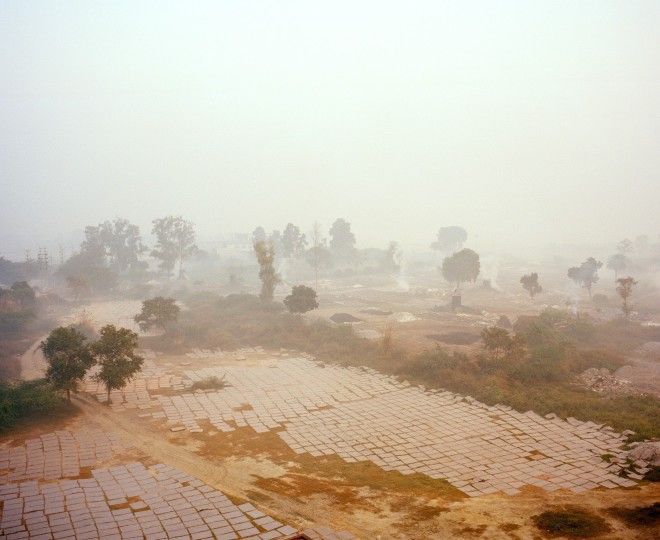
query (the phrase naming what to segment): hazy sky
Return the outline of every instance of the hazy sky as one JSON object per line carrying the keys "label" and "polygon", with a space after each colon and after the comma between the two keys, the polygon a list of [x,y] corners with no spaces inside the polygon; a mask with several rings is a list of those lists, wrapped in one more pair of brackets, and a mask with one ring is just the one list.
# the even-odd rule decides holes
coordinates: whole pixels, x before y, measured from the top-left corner
{"label": "hazy sky", "polygon": [[327,227],[339,215],[351,220],[360,246],[383,244],[390,239],[427,245],[441,225],[462,224],[481,242],[605,242],[641,233],[660,234],[660,1],[655,1],[387,2],[250,1],[176,2],[134,0],[123,2],[1,0],[0,11],[0,254],[20,255],[22,249],[68,239],[85,225],[122,215],[148,229],[152,218],[172,213],[192,218],[204,239],[256,227],[281,228],[290,220],[307,230],[315,219]]}

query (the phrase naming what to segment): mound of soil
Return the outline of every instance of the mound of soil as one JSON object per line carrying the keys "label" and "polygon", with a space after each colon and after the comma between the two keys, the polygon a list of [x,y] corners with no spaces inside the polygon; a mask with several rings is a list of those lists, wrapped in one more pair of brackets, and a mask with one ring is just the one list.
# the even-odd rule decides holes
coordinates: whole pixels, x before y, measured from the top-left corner
{"label": "mound of soil", "polygon": [[334,313],[330,318],[330,320],[338,324],[346,323],[350,323],[361,322],[362,320],[350,314],[346,313]]}
{"label": "mound of soil", "polygon": [[444,334],[430,334],[426,336],[428,339],[452,345],[471,345],[480,340],[480,336],[474,333],[457,331]]}
{"label": "mound of soil", "polygon": [[399,312],[392,314],[388,319],[399,323],[412,322],[418,320],[412,313],[406,312]]}
{"label": "mound of soil", "polygon": [[372,315],[387,316],[392,314],[392,312],[390,311],[385,311],[377,309],[377,308],[376,308],[371,307],[360,310],[360,313],[363,313]]}

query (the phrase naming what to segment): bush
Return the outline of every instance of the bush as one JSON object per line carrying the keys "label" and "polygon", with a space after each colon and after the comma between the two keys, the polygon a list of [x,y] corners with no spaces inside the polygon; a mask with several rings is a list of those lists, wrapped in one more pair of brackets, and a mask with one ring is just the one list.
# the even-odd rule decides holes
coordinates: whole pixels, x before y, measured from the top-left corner
{"label": "bush", "polygon": [[608,509],[608,513],[614,517],[623,521],[629,526],[636,527],[657,527],[660,523],[660,502],[655,503],[646,507],[624,508],[619,508],[613,507]]}
{"label": "bush", "polygon": [[66,403],[46,380],[41,379],[33,381],[26,381],[15,384],[0,382],[0,430],[4,430],[13,425],[19,420],[38,413],[51,412],[61,407]]}
{"label": "bush", "polygon": [[595,537],[610,531],[610,528],[605,520],[597,515],[580,508],[572,506],[566,506],[566,507],[554,510],[547,511],[533,517],[533,521],[537,527],[551,536],[561,536],[583,538]]}
{"label": "bush", "polygon": [[222,389],[230,385],[224,380],[224,376],[220,378],[216,376],[210,376],[198,381],[194,382],[190,389],[195,390],[201,390]]}

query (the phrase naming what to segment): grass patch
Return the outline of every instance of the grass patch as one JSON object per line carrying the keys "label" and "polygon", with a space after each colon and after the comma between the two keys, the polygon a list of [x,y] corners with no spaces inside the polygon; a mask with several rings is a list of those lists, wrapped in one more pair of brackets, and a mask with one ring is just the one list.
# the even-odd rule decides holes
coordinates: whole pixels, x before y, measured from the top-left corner
{"label": "grass patch", "polygon": [[0,431],[6,430],[22,420],[45,414],[50,416],[59,412],[67,406],[66,402],[46,380],[39,379],[32,381],[25,381],[17,383],[8,383],[0,382]]}
{"label": "grass patch", "polygon": [[226,380],[225,382],[224,376],[220,378],[216,376],[209,376],[199,381],[195,381],[191,386],[191,390],[203,390],[222,389],[230,385]]}
{"label": "grass patch", "polygon": [[652,396],[623,395],[607,396],[574,385],[576,375],[590,367],[604,367],[613,370],[624,364],[623,356],[614,349],[605,351],[613,341],[620,340],[626,349],[660,337],[660,330],[624,321],[597,324],[585,319],[576,319],[558,310],[548,310],[536,317],[521,317],[515,326],[525,344],[524,353],[513,358],[491,359],[484,355],[469,357],[465,354],[451,353],[441,347],[411,356],[391,344],[362,338],[348,325],[334,325],[321,320],[308,321],[301,317],[284,312],[281,303],[261,303],[258,298],[250,295],[230,295],[226,297],[205,293],[188,299],[189,310],[182,313],[180,323],[170,335],[141,339],[144,346],[165,352],[182,352],[198,347],[231,350],[245,346],[294,349],[309,353],[324,361],[345,365],[370,367],[428,387],[445,389],[472,396],[490,405],[501,403],[520,411],[532,410],[542,415],[552,412],[564,418],[570,416],[609,425],[620,431],[630,429],[636,432],[635,440],[660,437],[660,424],[653,419],[660,417],[660,400]]}
{"label": "grass patch", "polygon": [[624,522],[631,527],[656,527],[660,525],[660,502],[648,506],[631,508],[620,508],[612,507],[607,510],[608,514]]}
{"label": "grass patch", "polygon": [[546,511],[532,518],[536,527],[545,533],[550,536],[562,536],[576,538],[589,538],[598,536],[606,533],[611,530],[609,526],[605,520],[599,516],[584,509],[574,506],[564,506],[566,507]]}
{"label": "grass patch", "polygon": [[652,466],[650,470],[644,475],[644,480],[651,482],[660,482],[660,466]]}

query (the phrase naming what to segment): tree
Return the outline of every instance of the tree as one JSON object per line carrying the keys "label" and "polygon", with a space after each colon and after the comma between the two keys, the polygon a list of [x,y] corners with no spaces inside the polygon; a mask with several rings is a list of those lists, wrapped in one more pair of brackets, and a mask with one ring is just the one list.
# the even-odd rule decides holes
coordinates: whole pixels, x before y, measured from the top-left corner
{"label": "tree", "polygon": [[197,251],[197,247],[195,243],[195,236],[194,225],[189,221],[184,220],[181,216],[167,216],[167,217],[154,220],[153,225],[152,234],[156,236],[157,242],[155,247],[150,254],[154,257],[160,259],[160,268],[170,273],[174,268],[178,260],[179,263],[179,277],[182,278],[184,274],[183,267],[184,260]]}
{"label": "tree", "polygon": [[153,327],[159,327],[166,333],[172,324],[177,321],[180,310],[175,299],[159,296],[151,299],[143,300],[141,312],[134,317],[134,320],[139,326],[142,331],[147,331]]}
{"label": "tree", "polygon": [[67,399],[71,401],[70,392],[77,390],[77,385],[84,377],[87,371],[94,363],[94,357],[86,340],[86,336],[72,327],[58,327],[50,332],[46,340],[41,342],[40,347],[48,363],[46,378],[57,389],[66,391]]}
{"label": "tree", "polygon": [[330,248],[334,255],[343,260],[349,260],[353,258],[355,253],[355,237],[351,230],[351,224],[342,218],[338,218],[333,224],[329,231],[330,239]]}
{"label": "tree", "polygon": [[633,242],[629,239],[626,238],[621,241],[617,244],[617,249],[620,253],[625,255],[626,254],[632,253],[634,251],[634,247]]}
{"label": "tree", "polygon": [[112,222],[106,221],[98,226],[100,234],[100,238],[105,249],[105,253],[109,260],[110,267],[119,272],[123,272],[130,268],[135,267],[139,262],[139,257],[146,249],[142,242],[139,227],[122,218],[117,218]]}
{"label": "tree", "polygon": [[602,267],[602,262],[598,261],[592,257],[590,257],[579,266],[581,267],[570,267],[567,273],[568,277],[577,284],[587,289],[591,299],[591,293],[592,285],[598,281],[599,277],[597,273],[598,269]]}
{"label": "tree", "polygon": [[442,269],[442,274],[445,279],[451,283],[456,283],[457,292],[462,282],[470,281],[475,282],[480,272],[480,264],[479,255],[472,250],[467,248],[459,251],[448,257],[443,260]]}
{"label": "tree", "polygon": [[287,258],[300,256],[304,251],[306,243],[306,239],[304,234],[301,234],[299,228],[291,223],[288,223],[282,236],[282,255]]}
{"label": "tree", "polygon": [[465,229],[459,226],[449,226],[440,228],[438,232],[436,241],[431,244],[431,248],[446,253],[453,253],[461,249],[464,244],[467,240],[468,235]]}
{"label": "tree", "polygon": [[103,384],[106,388],[109,404],[110,400],[110,391],[123,388],[142,367],[144,359],[136,354],[135,350],[138,345],[138,337],[136,333],[126,328],[117,328],[113,325],[106,325],[100,329],[100,339],[92,345],[92,351],[101,370],[95,375],[95,379]]}
{"label": "tree", "polygon": [[318,222],[314,222],[311,237],[312,245],[310,249],[308,250],[306,258],[309,264],[314,268],[315,282],[315,289],[318,290],[318,273],[322,258],[322,254],[321,250],[323,249],[327,252],[324,245],[324,239],[322,238],[321,227]]}
{"label": "tree", "polygon": [[260,268],[259,275],[262,285],[260,295],[260,299],[265,302],[273,301],[274,292],[277,285],[281,281],[279,276],[276,272],[274,266],[275,251],[272,243],[263,242],[257,242],[254,246],[255,254]]}
{"label": "tree", "polygon": [[640,235],[635,238],[634,244],[634,248],[638,255],[644,255],[648,251],[649,245],[649,240],[647,235]]}
{"label": "tree", "polygon": [[28,310],[34,308],[36,301],[36,296],[33,288],[25,281],[16,281],[10,288],[11,294],[21,307],[23,309]]}
{"label": "tree", "polygon": [[494,326],[489,328],[484,328],[481,333],[481,337],[484,343],[484,347],[489,353],[492,359],[496,360],[500,360],[507,356],[515,358],[520,358],[524,351],[524,340],[518,335],[511,336],[507,330],[498,326]]}
{"label": "tree", "polygon": [[628,258],[622,253],[617,253],[609,258],[607,262],[607,268],[614,271],[615,277],[615,283],[618,279],[618,274],[626,269],[628,262]]}
{"label": "tree", "polygon": [[284,304],[291,313],[303,313],[317,308],[318,306],[316,290],[303,285],[293,286],[291,294],[284,299]]}
{"label": "tree", "polygon": [[536,294],[542,292],[542,288],[538,281],[538,274],[534,272],[528,275],[525,275],[521,277],[520,281],[524,289],[527,290],[532,300]]}
{"label": "tree", "polygon": [[617,279],[617,292],[622,299],[622,310],[626,318],[630,315],[631,309],[628,303],[628,299],[632,294],[633,286],[639,283],[630,276],[626,278],[621,278]]}
{"label": "tree", "polygon": [[391,241],[382,259],[381,266],[384,271],[396,274],[401,270],[402,253],[397,242]]}
{"label": "tree", "polygon": [[257,243],[258,242],[266,241],[267,238],[265,230],[262,226],[257,226],[254,230],[252,234],[252,241],[253,245]]}

